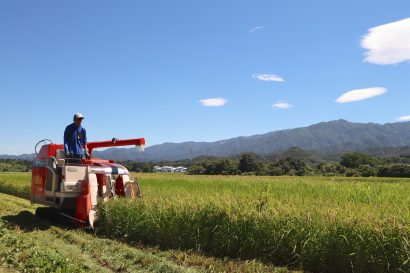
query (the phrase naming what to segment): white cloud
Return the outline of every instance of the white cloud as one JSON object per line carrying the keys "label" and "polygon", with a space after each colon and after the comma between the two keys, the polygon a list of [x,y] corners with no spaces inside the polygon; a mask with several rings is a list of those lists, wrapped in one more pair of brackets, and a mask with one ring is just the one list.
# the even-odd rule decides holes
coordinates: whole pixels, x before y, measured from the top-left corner
{"label": "white cloud", "polygon": [[396,118],[396,120],[401,121],[410,121],[410,115],[406,116],[403,116]]}
{"label": "white cloud", "polygon": [[249,31],[251,34],[254,33],[256,31],[260,30],[264,28],[263,26],[258,26],[253,28]]}
{"label": "white cloud", "polygon": [[405,19],[382,25],[374,27],[368,30],[368,33],[363,38],[361,42],[361,46],[366,49],[364,62],[383,65],[390,64],[395,64],[406,61],[410,61],[410,18]]}
{"label": "white cloud", "polygon": [[292,106],[292,105],[286,102],[282,101],[279,101],[271,106],[274,108],[283,109],[288,109],[294,106]]}
{"label": "white cloud", "polygon": [[256,75],[252,75],[252,77],[258,80],[265,81],[271,81],[282,82],[285,80],[281,77],[273,74],[254,74]]}
{"label": "white cloud", "polygon": [[222,106],[226,104],[227,100],[222,98],[206,98],[208,99],[203,99],[199,101],[203,106],[213,107],[217,107]]}
{"label": "white cloud", "polygon": [[344,103],[358,101],[371,98],[372,97],[384,94],[386,92],[386,88],[380,87],[374,87],[372,88],[360,89],[352,90],[343,94],[339,97],[336,100],[337,103]]}

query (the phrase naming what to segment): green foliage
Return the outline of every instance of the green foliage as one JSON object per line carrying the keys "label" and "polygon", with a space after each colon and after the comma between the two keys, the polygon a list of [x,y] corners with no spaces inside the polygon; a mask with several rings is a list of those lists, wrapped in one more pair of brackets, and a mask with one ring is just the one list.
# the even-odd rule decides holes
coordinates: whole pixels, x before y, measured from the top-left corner
{"label": "green foliage", "polygon": [[405,177],[409,178],[410,176],[410,165],[404,164],[389,164],[391,165],[384,166],[379,169],[377,175],[381,177]]}
{"label": "green foliage", "polygon": [[340,164],[345,167],[348,168],[357,168],[361,165],[368,165],[373,167],[377,165],[379,162],[374,158],[369,155],[363,153],[353,152],[348,152],[350,153],[346,153],[341,156]]}
{"label": "green foliage", "polygon": [[222,159],[210,160],[206,160],[199,162],[194,163],[190,168],[189,170],[191,174],[200,174],[221,175],[219,174],[226,175],[233,175],[238,174],[238,168],[236,162],[231,159],[227,158],[220,158]]}
{"label": "green foliage", "polygon": [[317,165],[316,168],[317,173],[319,174],[328,176],[329,175],[338,175],[344,173],[346,168],[342,166],[339,162],[334,162],[331,161],[327,162],[322,162]]}
{"label": "green foliage", "polygon": [[238,169],[241,173],[256,172],[259,170],[258,165],[257,163],[254,155],[250,153],[245,153],[241,155],[239,162]]}
{"label": "green foliage", "polygon": [[285,159],[276,160],[271,163],[268,168],[268,174],[273,175],[293,175],[302,176],[306,173],[308,169],[307,166],[302,160],[289,157]]}
{"label": "green foliage", "polygon": [[284,174],[282,170],[283,169],[276,165],[276,163],[272,163],[267,166],[267,175],[275,176],[279,176]]}
{"label": "green foliage", "polygon": [[4,159],[0,159],[0,172],[22,172],[31,171],[32,162],[27,160],[22,160]]}
{"label": "green foliage", "polygon": [[367,164],[363,164],[359,166],[358,171],[360,175],[360,176],[365,177],[377,176],[377,168]]}
{"label": "green foliage", "polygon": [[204,162],[199,162],[194,164],[188,169],[189,174],[200,175],[206,174],[206,168],[207,164]]}

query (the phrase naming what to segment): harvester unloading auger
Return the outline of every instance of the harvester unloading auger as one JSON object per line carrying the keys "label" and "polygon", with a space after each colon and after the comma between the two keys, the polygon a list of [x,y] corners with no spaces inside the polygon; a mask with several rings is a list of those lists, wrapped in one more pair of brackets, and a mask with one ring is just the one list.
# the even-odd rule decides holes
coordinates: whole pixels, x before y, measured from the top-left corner
{"label": "harvester unloading auger", "polygon": [[[36,209],[36,215],[43,218],[55,219],[58,217],[66,217],[84,226],[88,226],[93,227],[98,215],[97,210],[97,205],[100,200],[106,201],[110,198],[120,197],[129,198],[136,198],[141,196],[138,180],[131,180],[127,168],[110,160],[92,158],[92,153],[94,149],[99,148],[134,145],[140,150],[144,150],[145,142],[144,138],[121,140],[115,138],[110,141],[92,142],[86,144],[90,155],[90,159],[81,159],[74,161],[66,158],[63,144],[54,144],[50,141],[43,140],[37,143],[35,151],[37,155],[33,162],[32,171],[31,196],[31,202],[47,206]],[[39,152],[37,154],[37,145],[44,142]]]}

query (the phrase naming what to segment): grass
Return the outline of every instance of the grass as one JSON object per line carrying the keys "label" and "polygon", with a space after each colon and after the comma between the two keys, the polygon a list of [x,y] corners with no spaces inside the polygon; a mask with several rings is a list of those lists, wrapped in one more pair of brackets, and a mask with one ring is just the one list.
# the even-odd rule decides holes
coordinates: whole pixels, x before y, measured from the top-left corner
{"label": "grass", "polygon": [[[164,251],[154,247],[149,247],[139,244],[126,244],[79,230],[70,230],[50,224],[37,218],[33,214],[37,206],[31,205],[29,201],[9,195],[0,193],[0,272],[96,272],[100,273],[111,272],[207,272],[269,272],[284,273],[292,271],[283,268],[277,267],[252,260],[244,261],[238,260],[216,259],[191,251],[170,250]],[[25,173],[18,174],[0,173],[0,181],[13,181],[13,183],[7,182],[23,193],[30,184],[30,176]]]}
{"label": "grass", "polygon": [[102,231],[116,238],[122,238],[127,241],[137,241],[169,248],[195,249],[220,257],[245,258],[256,258],[279,265],[301,268],[315,272],[410,272],[410,194],[410,183],[405,179],[353,178],[294,177],[189,176],[182,175],[145,174],[140,177],[144,196],[142,201],[117,200],[102,205]]}
{"label": "grass", "polygon": [[[98,233],[133,244],[139,242],[164,248],[193,250],[215,256],[245,259],[260,259],[269,263],[316,272],[410,272],[410,184],[408,179],[320,177],[193,176],[165,174],[139,174],[144,198],[138,201],[126,200],[115,200],[101,205],[101,224]],[[24,182],[16,177],[15,187],[22,190]]]}
{"label": "grass", "polygon": [[31,172],[7,172],[1,173],[0,171],[0,192],[20,197],[30,199],[31,189]]}
{"label": "grass", "polygon": [[169,257],[159,252],[155,253],[151,250],[143,250],[131,247],[115,241],[97,237],[79,230],[66,230],[51,225],[47,222],[41,220],[33,215],[35,206],[30,205],[29,201],[0,193],[0,265],[18,272],[94,272],[98,273],[119,272],[204,272],[200,268],[186,267],[179,265]]}

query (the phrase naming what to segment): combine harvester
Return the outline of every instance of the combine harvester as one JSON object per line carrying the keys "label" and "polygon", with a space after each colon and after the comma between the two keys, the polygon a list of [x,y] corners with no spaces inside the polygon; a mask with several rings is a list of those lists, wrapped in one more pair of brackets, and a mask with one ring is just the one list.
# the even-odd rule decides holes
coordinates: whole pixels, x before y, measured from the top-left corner
{"label": "combine harvester", "polygon": [[[121,140],[114,138],[110,141],[92,142],[86,144],[90,155],[90,159],[67,159],[65,155],[63,144],[54,144],[49,140],[40,140],[35,147],[36,157],[33,163],[32,169],[31,200],[32,203],[44,205],[36,210],[36,215],[41,218],[56,220],[62,217],[70,219],[82,226],[94,227],[94,224],[97,219],[97,205],[100,200],[106,201],[111,198],[119,197],[132,198],[142,197],[141,196],[138,180],[131,180],[127,168],[111,160],[107,160],[92,158],[92,151],[97,148],[124,146],[135,145],[137,149],[143,151],[145,144],[145,138]],[[37,153],[37,146],[43,142],[41,149]]]}

